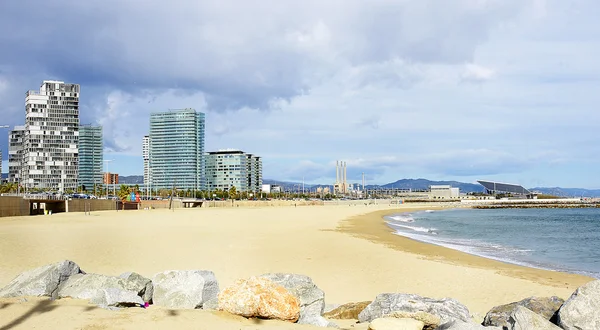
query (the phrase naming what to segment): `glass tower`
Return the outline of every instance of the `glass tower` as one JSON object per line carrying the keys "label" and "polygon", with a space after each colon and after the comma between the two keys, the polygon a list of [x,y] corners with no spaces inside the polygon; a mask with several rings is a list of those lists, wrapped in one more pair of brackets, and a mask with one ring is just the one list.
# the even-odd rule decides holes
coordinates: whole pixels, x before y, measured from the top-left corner
{"label": "glass tower", "polygon": [[170,110],[166,112],[152,113],[150,119],[149,150],[149,170],[152,189],[170,189],[174,186],[179,190],[189,189],[196,190],[206,190],[204,171],[205,167],[204,160],[205,114],[188,108],[179,110]]}
{"label": "glass tower", "polygon": [[100,126],[82,125],[79,128],[79,164],[78,183],[81,189],[90,192],[95,192],[94,186],[97,189],[102,189],[98,186],[102,185],[103,147],[103,140],[102,127]]}
{"label": "glass tower", "polygon": [[262,184],[262,161],[260,157],[237,150],[221,150],[214,152],[209,152],[206,157],[206,171],[209,191],[220,190],[228,190],[234,186],[238,192],[257,192],[261,190]]}

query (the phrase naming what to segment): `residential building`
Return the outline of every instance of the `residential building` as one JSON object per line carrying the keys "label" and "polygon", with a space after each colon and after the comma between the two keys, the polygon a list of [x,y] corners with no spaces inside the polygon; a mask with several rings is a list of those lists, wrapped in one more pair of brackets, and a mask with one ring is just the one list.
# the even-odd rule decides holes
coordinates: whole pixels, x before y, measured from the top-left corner
{"label": "residential building", "polygon": [[119,184],[119,174],[115,173],[105,172],[103,174],[103,184],[108,185],[112,185]]}
{"label": "residential building", "polygon": [[151,182],[152,189],[170,189],[174,186],[179,190],[206,190],[204,154],[205,132],[205,114],[188,108],[189,109],[174,110],[152,113],[150,119],[149,148],[149,177],[147,181]]}
{"label": "residential building", "polygon": [[97,189],[100,189],[99,185],[101,185],[103,180],[103,135],[101,126],[81,125],[79,128],[79,160],[78,183],[80,188],[85,191],[93,192]]}
{"label": "residential building", "polygon": [[23,159],[23,140],[25,132],[25,126],[15,126],[13,130],[9,134],[9,147],[8,151],[9,155],[9,166],[8,181],[12,183],[20,183],[22,175]]}
{"label": "residential building", "polygon": [[220,190],[228,190],[234,186],[238,192],[260,192],[262,189],[262,161],[260,157],[237,150],[221,150],[214,152],[208,152],[206,162],[206,171],[209,191]]}
{"label": "residential building", "polygon": [[70,84],[59,81],[53,81],[49,80],[42,83],[39,91],[27,91],[26,96],[26,105],[25,132],[23,138],[23,176],[22,181],[27,189],[56,190],[61,191],[76,190],[78,185],[79,106],[80,85],[76,84]]}
{"label": "residential building", "polygon": [[149,177],[149,163],[150,159],[149,154],[150,140],[149,136],[144,136],[143,139],[142,148],[143,164],[144,168],[143,177],[143,183],[145,187],[149,187],[150,186]]}

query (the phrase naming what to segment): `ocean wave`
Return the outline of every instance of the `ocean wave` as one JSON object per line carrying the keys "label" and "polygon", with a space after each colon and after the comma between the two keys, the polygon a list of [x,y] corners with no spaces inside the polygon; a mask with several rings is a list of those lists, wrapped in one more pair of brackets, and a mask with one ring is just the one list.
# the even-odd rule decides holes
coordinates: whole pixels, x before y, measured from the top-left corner
{"label": "ocean wave", "polygon": [[413,222],[415,221],[410,214],[405,214],[401,215],[391,216],[388,217],[390,220],[402,222]]}
{"label": "ocean wave", "polygon": [[435,228],[430,228],[415,226],[411,226],[399,224],[398,223],[388,222],[389,225],[396,229],[400,228],[412,230],[417,232],[428,233],[435,235],[437,235],[438,234]]}

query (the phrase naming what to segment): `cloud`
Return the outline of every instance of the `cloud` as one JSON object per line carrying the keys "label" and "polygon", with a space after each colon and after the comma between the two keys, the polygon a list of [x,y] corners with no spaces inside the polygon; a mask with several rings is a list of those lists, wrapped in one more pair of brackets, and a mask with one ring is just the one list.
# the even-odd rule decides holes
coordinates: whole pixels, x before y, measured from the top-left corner
{"label": "cloud", "polygon": [[[600,99],[596,92],[600,69],[594,56],[600,49],[595,37],[599,31],[594,14],[600,6],[592,1],[568,2],[531,0],[455,0],[445,1],[345,0],[292,2],[213,0],[144,1],[144,5],[114,0],[62,1],[21,0],[0,2],[0,28],[11,33],[0,34],[0,113],[8,125],[24,123],[24,93],[47,78],[82,84],[80,119],[86,123],[102,123],[107,153],[132,158],[131,163],[139,163],[142,138],[147,132],[151,112],[190,107],[206,113],[206,150],[233,147],[264,156],[266,177],[282,179],[288,177],[333,180],[335,158],[348,160],[348,176],[359,180],[363,171],[370,181],[392,181],[401,177],[442,176],[467,179],[471,175],[520,175],[539,168],[539,162],[568,166],[593,161],[593,154],[600,149],[594,144],[600,113],[594,110]],[[133,165],[120,169],[122,173],[140,174],[142,169]],[[557,156],[532,157],[540,150],[556,150]],[[0,147],[6,156],[7,134],[0,134]],[[124,160],[114,166],[128,166]]]}
{"label": "cloud", "polygon": [[484,67],[479,65],[473,64],[467,64],[461,76],[461,80],[465,82],[481,83],[493,79],[495,76],[496,72],[492,69]]}

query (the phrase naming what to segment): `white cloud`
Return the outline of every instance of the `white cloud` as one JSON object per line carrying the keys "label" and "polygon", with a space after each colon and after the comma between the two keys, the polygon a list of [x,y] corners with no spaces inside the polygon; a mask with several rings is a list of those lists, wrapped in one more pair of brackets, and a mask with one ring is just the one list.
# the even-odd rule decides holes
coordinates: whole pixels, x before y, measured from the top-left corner
{"label": "white cloud", "polygon": [[496,73],[493,69],[488,68],[475,64],[466,64],[463,72],[461,76],[462,81],[469,82],[482,82],[490,80],[494,78]]}

